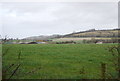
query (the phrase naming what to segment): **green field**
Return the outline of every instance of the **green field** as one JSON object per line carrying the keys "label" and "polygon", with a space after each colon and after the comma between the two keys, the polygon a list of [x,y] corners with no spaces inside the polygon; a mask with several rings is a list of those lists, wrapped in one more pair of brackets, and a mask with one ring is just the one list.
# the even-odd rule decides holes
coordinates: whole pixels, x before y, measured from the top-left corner
{"label": "green field", "polygon": [[[6,44],[4,45],[3,46],[3,54],[5,54],[3,57],[3,69],[9,68],[8,67],[12,64],[16,64],[20,63],[21,65],[20,67],[12,78],[23,79],[100,79],[101,77],[101,63],[106,63],[107,65],[107,70],[106,77],[111,77],[111,76],[108,75],[112,73],[112,78],[116,78],[117,76],[118,75],[112,62],[113,57],[109,51],[107,50],[109,46],[114,46],[118,44],[35,44],[37,45],[31,44],[32,45],[24,44],[16,44],[18,45],[10,44]],[[8,78],[12,72],[12,70],[16,67],[11,67],[7,73],[6,74],[6,78]],[[18,55],[21,54],[20,59],[18,59]],[[21,53],[18,52],[22,51],[21,52]]]}

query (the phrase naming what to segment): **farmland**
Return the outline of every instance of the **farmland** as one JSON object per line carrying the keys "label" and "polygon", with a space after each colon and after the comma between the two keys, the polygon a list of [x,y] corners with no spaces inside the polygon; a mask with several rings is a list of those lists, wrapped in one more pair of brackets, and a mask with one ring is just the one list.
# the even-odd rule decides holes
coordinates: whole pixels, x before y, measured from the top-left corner
{"label": "farmland", "polygon": [[[94,38],[94,39],[103,40],[111,40],[113,38],[102,38],[98,37],[100,38],[94,37],[96,38],[92,37],[86,37],[82,38],[84,37],[78,38],[69,38],[65,37],[67,38],[57,38],[52,40],[55,41],[77,41],[90,40]],[[116,40],[120,39],[120,38],[115,38]]]}
{"label": "farmland", "polygon": [[[29,44],[31,45],[25,44],[4,44],[3,47],[3,55],[4,53],[3,60],[3,69],[5,69],[9,67],[9,65],[13,64],[17,64],[20,63],[21,65],[17,72],[16,73],[12,78],[16,79],[100,79],[101,77],[101,63],[106,63],[107,65],[107,70],[106,77],[111,77],[111,76],[108,75],[112,73],[112,78],[116,78],[118,74],[117,73],[113,64],[113,57],[109,51],[108,52],[108,47],[112,46],[116,46],[118,44],[35,44]],[[10,68],[10,70],[6,73],[6,77],[7,79],[10,75],[10,74],[14,68],[14,66]],[[17,55],[21,54],[20,55],[20,56]]]}
{"label": "farmland", "polygon": [[94,30],[85,31],[73,33],[63,36],[66,37],[119,37],[118,31],[119,33],[120,30],[119,29],[117,30],[118,29],[108,30],[98,30],[92,29]]}

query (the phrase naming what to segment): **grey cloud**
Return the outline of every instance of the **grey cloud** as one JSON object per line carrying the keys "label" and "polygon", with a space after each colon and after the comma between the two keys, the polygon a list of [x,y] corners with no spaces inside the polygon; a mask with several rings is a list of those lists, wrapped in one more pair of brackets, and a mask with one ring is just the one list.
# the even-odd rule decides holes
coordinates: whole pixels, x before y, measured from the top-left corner
{"label": "grey cloud", "polygon": [[118,9],[117,3],[107,3],[103,2],[105,3],[3,3],[2,5],[2,9],[0,12],[4,13],[3,14],[3,32],[4,36],[6,34],[10,36],[11,37],[13,37],[17,38],[17,37],[21,38],[36,35],[40,35],[63,34],[70,33],[74,31],[80,31],[89,29],[94,28],[98,29],[117,28],[118,20],[118,13],[117,9]]}

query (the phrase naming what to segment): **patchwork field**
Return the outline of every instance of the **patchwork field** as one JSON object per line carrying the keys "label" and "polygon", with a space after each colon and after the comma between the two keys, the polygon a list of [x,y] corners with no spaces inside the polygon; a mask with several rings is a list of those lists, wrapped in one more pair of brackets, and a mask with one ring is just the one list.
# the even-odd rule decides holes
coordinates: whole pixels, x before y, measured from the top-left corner
{"label": "patchwork field", "polygon": [[59,38],[57,39],[53,39],[53,41],[76,41],[87,40],[91,40],[91,38]]}
{"label": "patchwork field", "polygon": [[[83,37],[79,38],[71,38],[73,37],[69,38],[71,37],[67,38],[68,37],[64,38],[61,38],[53,39],[53,43],[55,41],[78,41],[89,40],[94,39],[105,40],[109,40],[113,38],[108,38],[96,37],[85,37],[81,38]],[[120,39],[120,38],[115,38],[116,40]]]}
{"label": "patchwork field", "polygon": [[[106,63],[107,67],[106,77],[109,78],[111,77],[111,73],[112,74],[112,78],[116,78],[118,74],[117,73],[113,64],[113,57],[109,51],[108,52],[108,47],[118,45],[116,44],[38,44],[34,45],[34,44],[29,45],[25,44],[16,44],[18,45],[10,44],[5,44],[7,45],[3,45],[3,70],[9,69],[5,74],[4,78],[9,78],[11,74],[14,70],[18,63],[20,66],[15,73],[11,78],[24,79],[100,79],[101,77],[101,63]],[[11,66],[10,68],[8,67]],[[12,67],[11,65],[12,63]]]}

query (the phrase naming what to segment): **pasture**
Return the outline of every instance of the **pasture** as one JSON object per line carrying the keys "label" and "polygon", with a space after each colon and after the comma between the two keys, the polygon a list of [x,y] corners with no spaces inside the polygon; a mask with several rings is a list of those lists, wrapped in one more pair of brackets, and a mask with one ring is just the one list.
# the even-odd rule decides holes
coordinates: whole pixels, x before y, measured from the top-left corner
{"label": "pasture", "polygon": [[[101,63],[105,63],[107,64],[107,68],[106,77],[111,77],[110,75],[112,74],[112,78],[116,78],[118,74],[117,73],[113,64],[113,57],[109,51],[108,52],[108,47],[118,45],[116,44],[35,44],[27,45],[29,44],[4,44],[2,49],[3,51],[4,56],[3,57],[3,63],[2,68],[4,69],[8,68],[11,64],[21,64],[21,65],[15,74],[12,78],[14,79],[18,78],[16,79],[100,79],[101,77]],[[14,69],[14,66],[9,69],[9,70],[6,74],[6,78],[8,78],[12,72],[12,69]]]}

